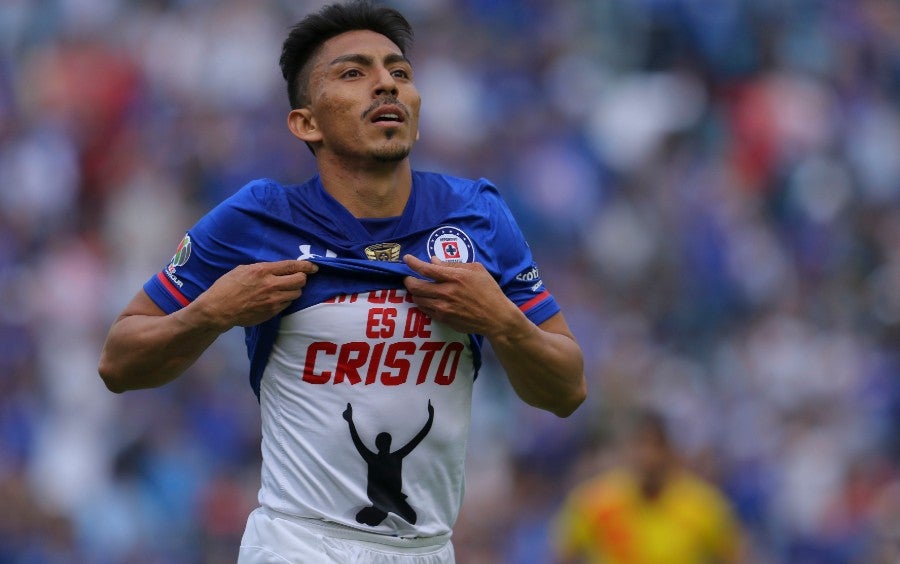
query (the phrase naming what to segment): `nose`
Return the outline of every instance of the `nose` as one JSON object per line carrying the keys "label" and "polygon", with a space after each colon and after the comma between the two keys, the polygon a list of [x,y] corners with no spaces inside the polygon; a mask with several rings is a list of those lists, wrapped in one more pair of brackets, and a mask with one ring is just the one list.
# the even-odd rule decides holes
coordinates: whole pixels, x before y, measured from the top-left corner
{"label": "nose", "polygon": [[376,74],[376,82],[374,88],[374,96],[377,97],[386,95],[396,97],[399,91],[395,80],[389,69],[382,67]]}

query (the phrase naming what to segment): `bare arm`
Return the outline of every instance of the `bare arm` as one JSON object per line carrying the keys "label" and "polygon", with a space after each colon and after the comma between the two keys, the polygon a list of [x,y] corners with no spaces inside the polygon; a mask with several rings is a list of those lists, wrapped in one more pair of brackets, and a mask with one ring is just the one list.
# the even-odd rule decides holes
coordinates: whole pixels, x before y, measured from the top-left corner
{"label": "bare arm", "polygon": [[112,325],[101,353],[98,371],[109,390],[116,392],[161,386],[175,379],[194,363],[219,335],[235,326],[251,326],[271,318],[299,297],[308,275],[318,269],[310,262],[289,260],[240,266],[224,275],[194,301],[182,309],[167,315],[142,290],[135,296]]}
{"label": "bare arm", "polygon": [[502,290],[483,266],[478,263],[427,263],[407,254],[404,259],[409,267],[432,281],[409,277],[404,281],[417,306],[434,319],[446,323],[458,331],[483,335],[488,339],[504,369],[513,388],[522,400],[529,404],[552,412],[561,417],[569,416],[586,398],[586,385],[583,373],[583,358],[581,350],[560,312],[538,326],[531,322],[519,308],[503,294]]}
{"label": "bare arm", "polygon": [[586,398],[586,384],[583,373],[583,355],[562,314],[558,313],[539,325],[533,325],[517,307],[516,312],[523,317],[488,338],[496,355],[506,371],[512,386],[521,399],[531,405],[545,409],[563,417],[570,415]]}

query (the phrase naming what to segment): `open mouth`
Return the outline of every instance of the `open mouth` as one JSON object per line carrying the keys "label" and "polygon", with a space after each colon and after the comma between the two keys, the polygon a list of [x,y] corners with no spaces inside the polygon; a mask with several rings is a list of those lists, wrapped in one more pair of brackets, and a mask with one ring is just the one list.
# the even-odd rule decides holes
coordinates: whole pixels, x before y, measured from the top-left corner
{"label": "open mouth", "polygon": [[372,121],[376,123],[387,122],[392,122],[401,123],[404,121],[400,115],[392,113],[386,113],[375,117]]}
{"label": "open mouth", "polygon": [[371,123],[398,124],[405,122],[406,113],[404,112],[402,107],[392,104],[388,104],[380,107],[376,110],[372,112],[370,119]]}

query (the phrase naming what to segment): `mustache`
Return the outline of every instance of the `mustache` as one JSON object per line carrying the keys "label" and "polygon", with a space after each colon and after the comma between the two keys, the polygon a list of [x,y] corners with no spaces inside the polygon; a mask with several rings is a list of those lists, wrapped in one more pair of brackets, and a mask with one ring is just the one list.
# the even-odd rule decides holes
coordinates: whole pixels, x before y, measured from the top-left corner
{"label": "mustache", "polygon": [[400,102],[398,98],[392,96],[390,97],[380,98],[374,101],[361,115],[362,119],[366,118],[373,112],[379,109],[381,106],[392,105],[397,107],[404,113],[405,117],[409,117],[410,111],[406,105]]}

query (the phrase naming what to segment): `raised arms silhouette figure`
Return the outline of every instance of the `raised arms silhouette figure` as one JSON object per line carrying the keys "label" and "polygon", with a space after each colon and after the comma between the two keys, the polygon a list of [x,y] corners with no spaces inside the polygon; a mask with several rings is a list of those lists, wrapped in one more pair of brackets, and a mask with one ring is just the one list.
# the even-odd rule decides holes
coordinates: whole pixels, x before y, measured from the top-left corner
{"label": "raised arms silhouette figure", "polygon": [[369,450],[360,438],[353,420],[352,404],[348,403],[342,417],[348,422],[351,437],[356,448],[368,466],[367,479],[367,494],[372,505],[361,509],[355,517],[358,522],[371,526],[377,526],[386,518],[388,513],[395,513],[411,524],[416,524],[417,514],[406,500],[407,496],[402,493],[402,461],[424,438],[431,428],[434,418],[434,409],[429,399],[427,408],[428,412],[428,420],[420,431],[404,446],[391,453],[392,434],[385,432],[378,433],[375,440],[376,452]]}

